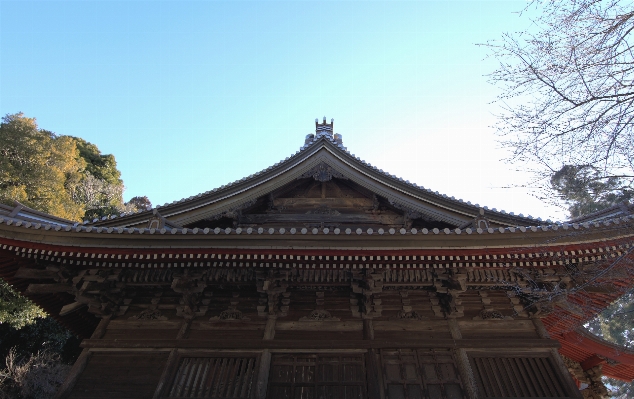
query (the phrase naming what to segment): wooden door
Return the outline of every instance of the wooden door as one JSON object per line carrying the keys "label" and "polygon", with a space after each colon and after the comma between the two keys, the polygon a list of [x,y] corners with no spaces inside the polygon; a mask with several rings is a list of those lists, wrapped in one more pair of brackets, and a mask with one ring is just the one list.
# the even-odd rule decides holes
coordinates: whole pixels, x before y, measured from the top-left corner
{"label": "wooden door", "polygon": [[434,351],[399,349],[401,350],[381,350],[381,355],[386,399],[460,399],[464,397],[459,377],[450,351]]}
{"label": "wooden door", "polygon": [[172,384],[165,397],[177,399],[188,398],[243,399],[252,398],[254,394],[254,382],[257,376],[258,364],[258,356],[234,355],[223,355],[200,357],[182,357],[179,361],[179,366],[172,380]]}
{"label": "wooden door", "polygon": [[272,358],[267,397],[273,399],[363,399],[367,397],[366,374],[363,354],[275,354]]}

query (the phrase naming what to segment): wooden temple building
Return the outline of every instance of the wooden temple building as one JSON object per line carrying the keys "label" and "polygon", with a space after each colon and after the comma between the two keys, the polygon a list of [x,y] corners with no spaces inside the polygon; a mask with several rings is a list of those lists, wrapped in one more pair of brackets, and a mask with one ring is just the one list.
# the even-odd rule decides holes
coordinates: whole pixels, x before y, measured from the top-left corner
{"label": "wooden temple building", "polygon": [[634,355],[586,333],[581,326],[634,285],[634,209],[626,204],[574,222],[553,223],[482,207],[434,192],[384,172],[349,153],[325,118],[295,154],[260,172],[214,190],[139,213],[75,223],[20,206],[0,206],[0,275],[82,338],[83,351],[60,390],[58,398],[186,398],[321,399],[602,398],[606,393],[599,376],[634,379]]}

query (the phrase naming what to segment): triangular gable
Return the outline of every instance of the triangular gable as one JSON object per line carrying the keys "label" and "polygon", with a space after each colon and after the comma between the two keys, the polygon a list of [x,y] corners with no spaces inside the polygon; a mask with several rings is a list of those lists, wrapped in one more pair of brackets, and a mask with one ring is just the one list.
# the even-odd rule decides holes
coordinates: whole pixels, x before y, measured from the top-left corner
{"label": "triangular gable", "polygon": [[[148,227],[150,220],[158,214],[171,224],[179,226],[194,225],[228,216],[235,218],[235,213],[247,211],[259,202],[306,179],[317,181],[343,181],[365,193],[367,198],[375,198],[383,203],[383,207],[400,214],[405,218],[403,223],[414,220],[437,223],[451,227],[485,227],[534,225],[539,223],[533,219],[490,210],[428,190],[382,171],[349,153],[343,145],[339,134],[333,134],[332,124],[316,122],[316,134],[307,136],[304,146],[291,157],[265,170],[215,190],[156,208],[153,213],[149,211],[114,219],[96,221],[94,225]],[[359,212],[369,211],[360,206]]]}

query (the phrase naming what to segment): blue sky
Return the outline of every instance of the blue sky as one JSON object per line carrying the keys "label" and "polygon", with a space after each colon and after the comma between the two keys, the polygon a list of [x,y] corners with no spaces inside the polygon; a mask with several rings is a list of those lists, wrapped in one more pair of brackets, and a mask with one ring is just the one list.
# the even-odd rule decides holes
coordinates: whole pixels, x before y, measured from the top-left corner
{"label": "blue sky", "polygon": [[254,173],[291,155],[303,144],[304,136],[314,130],[314,118],[335,118],[335,128],[350,151],[386,171],[437,191],[494,208],[558,220],[566,216],[560,209],[543,205],[528,189],[513,187],[529,181],[530,176],[499,160],[509,155],[497,142],[494,133],[496,88],[487,83],[486,75],[494,70],[496,61],[486,58],[486,49],[475,45],[530,26],[528,18],[517,13],[525,7],[525,1],[372,1],[295,1],[101,2],[97,1],[63,2],[0,1],[0,114],[22,112],[37,119],[40,127],[62,134],[78,136],[98,145],[102,152],[115,154],[127,189],[125,198],[146,194],[155,205],[194,195]]}

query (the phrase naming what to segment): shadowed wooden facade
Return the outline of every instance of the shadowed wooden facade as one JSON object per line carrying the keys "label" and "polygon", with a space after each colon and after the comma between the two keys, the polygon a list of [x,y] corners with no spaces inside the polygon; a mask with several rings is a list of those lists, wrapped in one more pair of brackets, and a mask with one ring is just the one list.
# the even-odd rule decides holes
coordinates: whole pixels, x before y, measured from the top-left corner
{"label": "shadowed wooden facade", "polygon": [[84,338],[83,351],[58,396],[62,398],[367,398],[371,399],[466,398],[582,398],[559,352],[559,335],[572,331],[628,289],[632,274],[632,218],[623,213],[604,221],[578,224],[548,224],[534,219],[491,210],[440,195],[384,173],[350,154],[325,119],[295,155],[257,174],[213,191],[144,212],[75,224],[20,207],[6,208],[0,219],[0,275]]}

